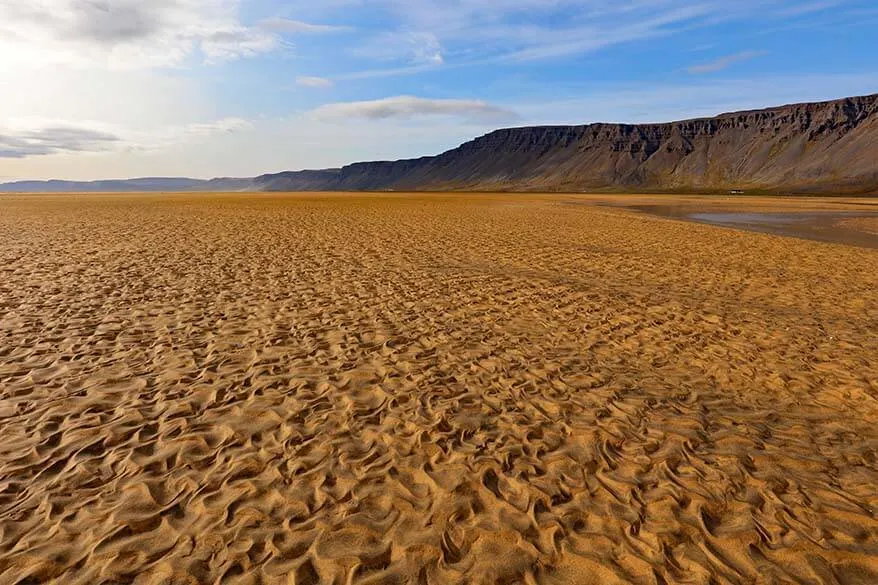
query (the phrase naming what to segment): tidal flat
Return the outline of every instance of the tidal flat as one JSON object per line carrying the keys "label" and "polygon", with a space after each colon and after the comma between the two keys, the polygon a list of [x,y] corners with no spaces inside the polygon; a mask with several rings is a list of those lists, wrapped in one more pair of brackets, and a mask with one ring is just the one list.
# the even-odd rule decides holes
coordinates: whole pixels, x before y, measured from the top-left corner
{"label": "tidal flat", "polygon": [[[0,196],[0,583],[118,584],[561,583],[814,583],[873,584],[878,575],[878,250],[660,217],[637,209],[645,205],[686,205],[700,213],[850,212],[878,201],[756,198],[743,203],[695,197],[453,194],[305,194],[67,195]],[[845,216],[847,228],[869,234],[873,221]]]}

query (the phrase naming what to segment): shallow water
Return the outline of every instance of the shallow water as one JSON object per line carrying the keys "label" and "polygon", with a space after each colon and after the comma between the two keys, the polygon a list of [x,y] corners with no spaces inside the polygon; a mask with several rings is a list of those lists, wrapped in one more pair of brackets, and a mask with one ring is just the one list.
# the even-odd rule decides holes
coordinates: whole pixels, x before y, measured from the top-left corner
{"label": "shallow water", "polygon": [[843,225],[840,221],[849,219],[878,217],[878,212],[853,211],[825,211],[752,212],[718,211],[702,211],[689,206],[654,205],[636,206],[636,209],[656,215],[764,233],[871,248],[878,248],[878,235]]}

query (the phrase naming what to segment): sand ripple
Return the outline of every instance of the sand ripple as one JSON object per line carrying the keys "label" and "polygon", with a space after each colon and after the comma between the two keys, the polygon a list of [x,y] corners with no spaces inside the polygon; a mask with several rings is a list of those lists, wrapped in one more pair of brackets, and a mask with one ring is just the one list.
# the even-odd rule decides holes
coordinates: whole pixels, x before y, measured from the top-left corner
{"label": "sand ripple", "polygon": [[878,583],[878,288],[878,252],[676,222],[612,209],[564,205],[554,198],[303,196],[290,197],[5,197],[0,200],[0,584],[63,584],[572,583]]}

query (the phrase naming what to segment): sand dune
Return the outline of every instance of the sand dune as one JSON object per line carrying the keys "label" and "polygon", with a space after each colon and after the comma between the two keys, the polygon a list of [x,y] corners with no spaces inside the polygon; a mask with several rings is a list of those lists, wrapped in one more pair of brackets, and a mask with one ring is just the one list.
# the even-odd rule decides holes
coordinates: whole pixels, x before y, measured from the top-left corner
{"label": "sand dune", "polygon": [[308,584],[381,583],[458,584],[878,583],[878,251],[693,224],[589,204],[594,200],[567,196],[57,196],[0,198],[0,584]]}

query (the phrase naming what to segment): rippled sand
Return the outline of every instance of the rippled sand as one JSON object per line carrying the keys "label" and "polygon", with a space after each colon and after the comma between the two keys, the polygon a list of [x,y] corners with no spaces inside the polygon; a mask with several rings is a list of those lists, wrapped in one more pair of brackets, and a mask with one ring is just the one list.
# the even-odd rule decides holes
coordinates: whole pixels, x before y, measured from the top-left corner
{"label": "rippled sand", "polygon": [[686,223],[613,208],[570,204],[571,196],[203,196],[0,197],[0,584],[66,584],[622,583],[878,583],[878,251]]}

